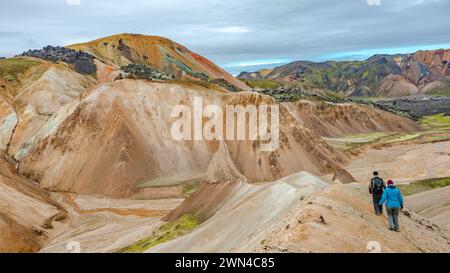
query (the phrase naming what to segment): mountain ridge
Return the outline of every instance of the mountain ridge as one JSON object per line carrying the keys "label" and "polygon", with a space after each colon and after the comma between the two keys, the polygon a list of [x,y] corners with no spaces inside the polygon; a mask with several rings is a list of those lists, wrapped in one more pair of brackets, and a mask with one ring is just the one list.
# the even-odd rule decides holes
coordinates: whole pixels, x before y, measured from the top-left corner
{"label": "mountain ridge", "polygon": [[75,44],[66,46],[68,48],[86,52],[103,62],[109,65],[117,66],[119,68],[132,64],[145,64],[163,73],[169,74],[179,78],[190,78],[203,80],[214,79],[223,79],[228,83],[242,90],[248,90],[249,87],[206,58],[190,50],[186,47],[171,40],[160,36],[150,36],[138,34],[122,33],[101,38],[84,43]]}
{"label": "mountain ridge", "polygon": [[237,77],[243,80],[274,80],[282,83],[295,83],[307,89],[318,88],[326,89],[350,96],[383,96],[392,97],[425,93],[450,87],[450,49],[439,49],[435,50],[424,50],[408,54],[377,54],[361,61],[327,61],[323,62],[301,61],[296,61],[271,69],[269,73],[267,69],[251,72],[241,72]]}

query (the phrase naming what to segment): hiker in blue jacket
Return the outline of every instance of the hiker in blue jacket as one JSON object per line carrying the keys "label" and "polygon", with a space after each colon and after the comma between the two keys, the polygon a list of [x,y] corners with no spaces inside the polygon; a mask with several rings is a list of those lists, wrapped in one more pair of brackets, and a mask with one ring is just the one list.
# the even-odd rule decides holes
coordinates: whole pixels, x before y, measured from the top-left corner
{"label": "hiker in blue jacket", "polygon": [[400,209],[403,209],[404,204],[402,194],[400,190],[394,186],[392,179],[387,181],[388,187],[384,191],[381,199],[379,203],[382,206],[386,201],[386,208],[388,216],[389,224],[389,230],[400,232],[399,221],[399,217]]}

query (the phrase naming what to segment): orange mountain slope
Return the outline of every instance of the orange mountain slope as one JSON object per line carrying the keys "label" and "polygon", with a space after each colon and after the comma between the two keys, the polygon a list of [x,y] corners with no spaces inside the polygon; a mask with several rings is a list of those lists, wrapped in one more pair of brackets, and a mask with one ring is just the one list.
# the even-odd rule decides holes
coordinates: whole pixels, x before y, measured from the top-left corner
{"label": "orange mountain slope", "polygon": [[185,47],[166,38],[155,36],[149,36],[133,34],[118,34],[84,43],[67,46],[69,48],[84,51],[90,53],[100,60],[110,65],[115,65],[120,67],[128,65],[132,63],[145,64],[167,74],[171,74],[179,78],[191,78],[208,77],[214,79],[224,79],[227,83],[231,84],[239,89],[248,90],[249,88],[246,84],[232,76],[209,60],[191,51]]}

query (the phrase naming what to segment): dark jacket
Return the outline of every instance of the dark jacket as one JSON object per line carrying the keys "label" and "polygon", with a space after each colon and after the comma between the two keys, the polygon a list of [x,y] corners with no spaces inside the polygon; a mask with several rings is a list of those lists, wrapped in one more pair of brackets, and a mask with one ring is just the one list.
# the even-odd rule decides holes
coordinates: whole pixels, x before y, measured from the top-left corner
{"label": "dark jacket", "polygon": [[[377,176],[376,176],[372,178],[369,185],[369,193],[373,195],[375,195],[374,190],[373,192],[374,188],[374,182],[376,178],[381,180],[382,182],[382,190],[385,191],[383,190],[387,187],[386,186],[383,179]],[[383,192],[379,193],[379,195],[383,194],[381,193]]]}

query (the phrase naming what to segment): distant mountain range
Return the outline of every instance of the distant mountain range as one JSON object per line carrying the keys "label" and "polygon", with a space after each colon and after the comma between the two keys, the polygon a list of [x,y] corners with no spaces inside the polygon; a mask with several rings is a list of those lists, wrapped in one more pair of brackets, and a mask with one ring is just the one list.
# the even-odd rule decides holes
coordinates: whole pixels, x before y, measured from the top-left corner
{"label": "distant mountain range", "polygon": [[242,72],[237,78],[255,83],[259,80],[273,80],[283,84],[297,85],[306,89],[326,89],[344,94],[348,96],[373,96],[394,97],[412,95],[448,89],[450,85],[450,49],[445,49],[426,51],[420,51],[410,54],[384,55],[375,55],[363,61],[333,61],[321,62],[297,61],[271,69],[265,69],[254,72]]}

